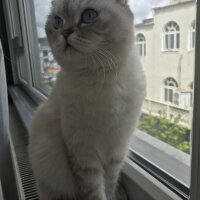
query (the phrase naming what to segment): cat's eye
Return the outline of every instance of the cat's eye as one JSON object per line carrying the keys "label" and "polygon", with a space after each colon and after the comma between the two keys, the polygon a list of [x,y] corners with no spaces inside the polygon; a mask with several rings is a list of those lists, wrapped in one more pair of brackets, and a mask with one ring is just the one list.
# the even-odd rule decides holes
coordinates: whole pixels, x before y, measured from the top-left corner
{"label": "cat's eye", "polygon": [[55,29],[59,29],[63,27],[63,19],[61,17],[57,16],[55,16],[54,21],[54,27]]}
{"label": "cat's eye", "polygon": [[82,14],[81,18],[81,22],[86,24],[90,24],[90,23],[94,22],[98,15],[97,11],[96,11],[93,9],[86,9]]}

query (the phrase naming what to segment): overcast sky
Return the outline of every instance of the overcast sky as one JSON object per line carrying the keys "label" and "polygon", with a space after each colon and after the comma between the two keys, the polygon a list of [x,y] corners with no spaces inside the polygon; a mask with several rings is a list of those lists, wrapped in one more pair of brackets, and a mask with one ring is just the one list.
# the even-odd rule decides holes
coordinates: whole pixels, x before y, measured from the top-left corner
{"label": "overcast sky", "polygon": [[[141,22],[142,19],[150,18],[153,16],[152,9],[154,7],[164,5],[168,3],[170,1],[168,0],[129,0],[129,3],[131,8],[134,13],[135,17],[135,23],[137,23]],[[36,16],[36,19],[38,31],[38,36],[40,37],[44,37],[45,35],[44,29],[44,25],[46,21],[47,15],[48,15],[51,4],[51,0],[34,0]]]}

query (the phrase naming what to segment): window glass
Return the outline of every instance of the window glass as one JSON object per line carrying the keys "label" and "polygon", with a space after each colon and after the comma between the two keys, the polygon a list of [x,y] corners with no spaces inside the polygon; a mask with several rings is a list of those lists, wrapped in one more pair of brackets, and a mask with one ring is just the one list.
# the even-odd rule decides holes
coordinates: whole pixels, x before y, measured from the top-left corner
{"label": "window glass", "polygon": [[192,35],[192,50],[195,46],[195,32],[193,32]]}
{"label": "window glass", "polygon": [[179,25],[175,22],[173,21],[168,22],[165,26],[164,31],[164,38],[163,36],[164,43],[165,45],[164,50],[174,50],[179,49],[179,45],[180,35],[179,31],[180,31]]}
{"label": "window glass", "polygon": [[[129,0],[130,7],[134,11],[135,19],[134,24],[141,24],[135,28],[136,45],[138,49],[146,76],[147,82],[147,95],[142,109],[142,113],[139,124],[131,145],[131,148],[138,152],[147,159],[163,170],[183,183],[189,186],[190,178],[190,164],[191,142],[192,105],[193,90],[190,85],[193,83],[194,71],[194,55],[195,51],[189,52],[186,49],[188,45],[188,27],[191,27],[191,21],[195,19],[195,14],[196,6],[195,1],[157,0],[149,0],[143,1]],[[40,75],[42,85],[52,86],[56,80],[56,76],[60,68],[53,57],[47,41],[44,29],[47,16],[51,6],[51,0],[33,0],[37,31],[37,43],[39,49],[40,65],[37,70]],[[191,35],[192,46],[194,46],[194,31]],[[169,53],[164,51],[178,50],[180,52],[173,51]],[[145,55],[145,59],[141,58]]]}
{"label": "window glass", "polygon": [[51,4],[51,0],[44,0],[42,1],[38,0],[34,0],[35,13],[37,28],[38,45],[40,54],[40,67],[39,71],[41,80],[40,79],[41,84],[48,86],[52,86],[54,84],[56,80],[56,76],[60,69],[60,67],[54,59],[46,37],[45,29],[45,25],[48,14],[50,10]]}
{"label": "window glass", "polygon": [[181,182],[188,186],[190,183],[190,165],[191,143],[191,125],[192,121],[193,97],[194,58],[195,51],[187,52],[188,38],[188,29],[190,28],[190,44],[193,49],[195,45],[195,29],[192,23],[195,19],[195,15],[196,5],[195,1],[158,0],[142,1],[131,0],[130,4],[135,14],[135,35],[141,34],[145,35],[148,53],[145,60],[141,59],[146,76],[147,82],[147,95],[142,109],[142,113],[139,124],[132,143],[132,149],[137,152]]}
{"label": "window glass", "polygon": [[168,40],[169,36],[170,35],[165,35],[165,49],[168,49],[169,47],[168,43],[169,45],[169,38]]}
{"label": "window glass", "polygon": [[176,48],[179,49],[180,47],[180,34],[177,34],[176,36],[176,40],[177,44],[176,42]]}
{"label": "window glass", "polygon": [[138,47],[139,55],[142,56],[146,56],[146,43],[145,36],[144,35],[140,33],[140,35],[139,33],[136,37],[136,46]]}
{"label": "window glass", "polygon": [[195,45],[195,21],[193,21],[190,28],[190,36],[189,40],[191,41],[189,41],[190,45],[190,49],[194,49]]}
{"label": "window glass", "polygon": [[174,35],[170,35],[170,48],[173,49],[174,49],[175,46],[174,41]]}

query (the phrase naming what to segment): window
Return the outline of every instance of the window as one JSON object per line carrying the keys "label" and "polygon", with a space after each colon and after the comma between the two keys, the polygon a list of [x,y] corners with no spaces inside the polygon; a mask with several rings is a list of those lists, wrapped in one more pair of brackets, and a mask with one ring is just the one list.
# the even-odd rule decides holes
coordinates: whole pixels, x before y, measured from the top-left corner
{"label": "window", "polygon": [[[174,177],[180,182],[184,183],[186,187],[186,193],[189,194],[188,189],[190,185],[190,171],[191,141],[191,128],[193,103],[192,99],[193,95],[193,89],[189,89],[190,83],[194,81],[194,56],[195,51],[187,52],[188,42],[188,26],[193,18],[196,8],[195,2],[186,2],[180,1],[175,3],[171,1],[161,1],[162,6],[155,6],[151,15],[152,19],[147,21],[145,20],[139,21],[140,16],[135,16],[138,24],[135,28],[137,34],[136,39],[138,45],[138,40],[137,36],[141,33],[145,33],[145,37],[148,38],[148,53],[144,62],[142,62],[144,70],[146,74],[147,84],[147,96],[143,105],[142,112],[138,127],[139,131],[135,135],[135,139],[132,143],[132,148],[134,152],[140,154],[150,162],[158,166],[162,170]],[[135,3],[133,8],[137,13],[144,5]],[[159,51],[162,42],[163,51],[171,52],[175,51],[179,51],[182,53],[164,53]],[[153,149],[155,150],[155,154],[152,156]],[[187,20],[182,19],[183,14]],[[158,39],[162,35],[161,41]],[[164,180],[168,179],[165,176]]]}
{"label": "window", "polygon": [[180,29],[177,23],[173,21],[168,22],[164,28],[164,33],[163,38],[164,44],[163,42],[164,46],[164,50],[168,51],[171,50],[178,50],[180,47]]}
{"label": "window", "polygon": [[143,34],[139,33],[136,37],[136,43],[139,53],[140,56],[146,56],[146,42],[145,38]]}
{"label": "window", "polygon": [[193,21],[191,25],[190,30],[189,45],[190,45],[189,48],[191,50],[195,48],[195,21]]}
{"label": "window", "polygon": [[[135,0],[128,1],[135,13],[135,22],[140,24],[134,28],[137,33],[136,38],[136,44],[141,57],[146,57],[143,67],[145,71],[147,83],[147,95],[142,109],[142,113],[135,136],[131,142],[131,158],[136,163],[155,177],[161,182],[184,199],[188,199],[190,184],[190,170],[192,128],[191,126],[193,117],[192,113],[193,105],[192,97],[194,98],[193,86],[189,89],[190,83],[194,83],[194,59],[196,51],[195,46],[195,23],[191,24],[190,48],[195,50],[188,52],[188,34],[181,31],[182,43],[180,46],[180,30],[188,30],[188,25],[194,17],[196,6],[196,1],[180,1],[175,4],[171,1],[160,0],[159,3],[148,1],[149,7],[153,7],[154,13],[147,9],[146,1],[138,4]],[[16,37],[21,37],[22,41],[20,45],[24,47],[24,52],[16,56],[16,60],[18,72],[16,76],[19,78],[19,82],[26,90],[34,100],[47,98],[52,86],[56,79],[56,75],[60,69],[59,65],[55,61],[45,35],[44,28],[45,23],[51,4],[51,0],[16,0],[19,10],[9,7],[9,13],[19,12],[17,17],[12,18],[10,25],[14,26],[18,23],[13,23],[13,19],[19,19],[21,29],[17,33]],[[182,63],[181,73],[177,72],[180,58],[178,54],[170,53],[163,53],[159,51],[161,41],[158,39],[162,35],[163,50],[168,51],[182,50]],[[146,38],[148,38],[148,55],[146,52]],[[152,17],[152,20],[143,20],[146,16]],[[188,53],[192,55],[188,61]],[[200,6],[196,7],[199,13]],[[173,77],[178,77],[176,81]],[[13,0],[7,0],[9,3]],[[184,21],[182,18],[184,12]],[[15,38],[14,34],[11,39]],[[195,132],[192,136],[196,136]]]}
{"label": "window", "polygon": [[177,106],[179,103],[179,94],[177,93],[175,93],[175,91],[178,87],[178,85],[175,79],[171,78],[167,78],[164,82],[164,101],[166,102],[175,103]]}

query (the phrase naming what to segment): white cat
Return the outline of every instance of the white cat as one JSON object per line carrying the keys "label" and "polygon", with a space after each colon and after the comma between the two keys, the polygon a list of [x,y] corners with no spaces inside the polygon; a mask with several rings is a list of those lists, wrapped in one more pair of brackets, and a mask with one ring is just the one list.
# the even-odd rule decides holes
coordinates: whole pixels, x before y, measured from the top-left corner
{"label": "white cat", "polygon": [[67,199],[90,200],[116,200],[116,190],[119,174],[128,151],[129,145],[139,117],[143,100],[145,96],[145,78],[135,49],[134,38],[133,16],[125,0],[53,0],[52,8],[46,24],[46,33],[55,58],[62,67],[48,100],[41,105],[35,114],[32,124],[29,151],[30,159],[35,176],[41,200]]}

